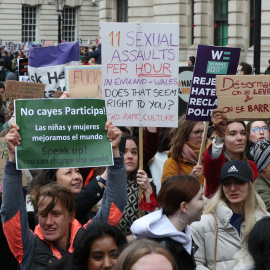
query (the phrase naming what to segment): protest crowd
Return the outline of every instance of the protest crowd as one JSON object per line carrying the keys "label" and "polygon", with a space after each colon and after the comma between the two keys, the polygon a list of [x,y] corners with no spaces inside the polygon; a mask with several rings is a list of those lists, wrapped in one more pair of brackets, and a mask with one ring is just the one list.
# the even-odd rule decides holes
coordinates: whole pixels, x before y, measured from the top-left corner
{"label": "protest crowd", "polygon": [[[37,84],[39,79],[24,81],[23,77],[31,76],[25,71],[20,72],[20,60],[32,61],[30,49],[25,50],[23,45],[16,52],[2,47],[0,54],[0,116],[1,144],[6,144],[6,149],[2,151],[3,167],[0,195],[1,211],[0,242],[0,270],[25,270],[53,269],[94,270],[108,269],[123,270],[196,270],[210,269],[215,270],[270,270],[270,216],[270,144],[269,121],[260,119],[245,121],[230,119],[221,107],[213,108],[209,127],[205,130],[205,121],[187,121],[187,114],[176,116],[177,127],[158,126],[118,126],[103,109],[86,108],[82,101],[74,110],[68,102],[77,96],[58,85],[53,88],[55,107],[45,109],[38,104],[27,111],[22,109],[29,123],[32,115],[36,112],[45,118],[66,117],[64,124],[51,122],[48,126],[40,120],[34,129],[40,136],[28,135],[32,140],[26,150],[32,159],[20,154],[25,142],[26,130],[18,115],[19,111],[17,97],[7,98],[13,82]],[[112,162],[106,164],[107,158],[100,145],[84,146],[71,149],[67,147],[74,140],[80,141],[71,132],[65,137],[54,136],[44,131],[56,132],[78,130],[95,135],[79,135],[80,140],[88,141],[97,139],[106,141],[109,146]],[[105,61],[101,56],[101,45],[90,47],[81,47],[77,52],[78,67],[95,69]],[[33,153],[36,141],[42,145],[43,164],[37,157],[36,165],[27,169],[19,169],[34,162]],[[252,65],[241,62],[234,75],[252,75]],[[196,68],[198,57],[187,56],[188,65]],[[96,161],[96,165],[80,166],[89,156],[89,161]],[[65,145],[53,150],[51,145],[61,141]],[[106,118],[92,124],[90,119],[97,116]],[[88,122],[79,122],[84,117]],[[35,98],[28,102],[34,104]],[[127,72],[123,66],[121,72]]]}

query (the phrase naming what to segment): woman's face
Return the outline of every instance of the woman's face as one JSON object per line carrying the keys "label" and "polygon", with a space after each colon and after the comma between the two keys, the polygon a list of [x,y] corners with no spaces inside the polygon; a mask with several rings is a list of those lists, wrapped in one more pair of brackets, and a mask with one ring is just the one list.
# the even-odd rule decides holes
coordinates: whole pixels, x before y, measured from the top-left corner
{"label": "woman's face", "polygon": [[242,207],[244,201],[248,195],[249,191],[248,184],[248,182],[243,181],[234,177],[228,177],[227,179],[222,182],[222,186],[224,194],[228,201],[228,204],[231,209],[234,213],[241,213],[241,205]]}
{"label": "woman's face", "polygon": [[92,244],[89,255],[88,260],[88,270],[100,270],[104,269],[111,270],[115,269],[115,265],[118,258],[119,254],[120,253],[118,248],[113,237],[109,235],[104,236],[106,237],[99,238],[95,240]]}
{"label": "woman's face", "polygon": [[136,144],[132,139],[131,141],[130,139],[126,141],[125,152],[124,157],[124,161],[126,168],[127,174],[129,174],[135,170],[137,169],[138,163],[138,149]]}
{"label": "woman's face", "polygon": [[195,145],[200,146],[202,141],[202,137],[204,129],[204,126],[202,122],[199,122],[195,124],[192,129],[190,133],[188,138],[188,142],[190,142],[194,144]]}
{"label": "woman's face", "polygon": [[239,157],[239,155],[245,151],[247,140],[247,136],[245,127],[241,123],[237,122],[233,122],[233,123],[228,124],[226,133],[225,134],[224,142],[226,150],[226,151],[232,159],[240,158]]}
{"label": "woman's face", "polygon": [[186,204],[187,211],[189,212],[190,216],[190,218],[189,222],[200,221],[203,210],[206,203],[206,201],[204,197],[203,196],[203,190],[201,186],[200,189],[198,193],[194,196],[190,202]]}
{"label": "woman's face", "polygon": [[173,270],[172,264],[170,262],[166,257],[160,254],[147,254],[138,260],[130,269],[131,270],[148,270],[152,269],[159,270]]}
{"label": "woman's face", "polygon": [[249,139],[253,142],[255,143],[256,142],[259,140],[264,139],[264,138],[269,139],[270,136],[269,131],[267,124],[263,121],[256,121],[251,124]]}
{"label": "woman's face", "polygon": [[56,173],[56,177],[57,183],[70,188],[72,193],[75,195],[79,193],[81,190],[83,186],[83,179],[81,174],[80,173],[78,168],[60,168],[62,169],[58,169]]}

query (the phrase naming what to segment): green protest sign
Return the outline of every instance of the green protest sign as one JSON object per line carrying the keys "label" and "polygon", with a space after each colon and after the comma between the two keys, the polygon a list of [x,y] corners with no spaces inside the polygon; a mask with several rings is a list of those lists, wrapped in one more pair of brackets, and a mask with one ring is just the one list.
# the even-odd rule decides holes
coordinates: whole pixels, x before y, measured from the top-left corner
{"label": "green protest sign", "polygon": [[106,112],[105,101],[100,99],[39,99],[15,100],[15,116],[17,125],[20,127],[21,144],[16,147],[16,157],[17,169],[51,168],[72,167],[92,167],[112,165],[113,163],[111,144],[107,138],[107,134],[104,127],[107,119]]}

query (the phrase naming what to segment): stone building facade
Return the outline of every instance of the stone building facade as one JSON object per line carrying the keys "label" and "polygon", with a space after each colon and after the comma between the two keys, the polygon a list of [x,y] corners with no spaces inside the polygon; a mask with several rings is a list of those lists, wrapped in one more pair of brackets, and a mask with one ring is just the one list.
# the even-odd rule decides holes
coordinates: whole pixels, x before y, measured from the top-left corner
{"label": "stone building facade", "polygon": [[[58,40],[58,17],[54,0],[0,0],[0,39],[2,39],[2,45],[5,45],[5,42],[12,42],[16,44],[21,44],[26,41],[36,41],[40,42],[43,39],[54,42],[56,45]],[[66,0],[62,23],[63,25],[62,38],[63,40],[72,41],[82,38],[84,45],[88,45],[88,40],[95,46],[95,41],[99,36],[99,4],[94,0]]]}
{"label": "stone building facade", "polygon": [[[196,49],[198,44],[209,45],[217,45],[237,47],[241,47],[241,54],[240,61],[244,61],[253,64],[253,46],[254,0],[65,0],[65,7],[67,18],[62,21],[67,23],[62,39],[70,41],[82,38],[84,46],[88,44],[88,39],[93,45],[99,36],[100,28],[100,22],[138,22],[161,23],[179,23],[180,27],[179,37],[180,41],[180,64],[186,63],[189,55],[196,55]],[[21,43],[28,38],[25,34],[24,29],[32,26],[23,25],[23,20],[24,16],[34,16],[30,13],[36,13],[35,37],[38,42],[42,39],[48,40],[52,40],[57,44],[57,35],[58,31],[57,16],[54,0],[0,0],[0,38],[3,42],[8,41],[16,43]],[[262,17],[261,36],[261,73],[267,65],[270,58],[270,9],[269,0],[261,0],[262,4],[261,19]],[[32,6],[35,10],[31,11]],[[72,30],[72,34],[68,33]]]}
{"label": "stone building facade", "polygon": [[[100,21],[118,21],[118,6],[119,2],[126,2],[128,22],[174,23],[179,23],[180,27],[180,31],[179,35],[180,41],[180,62],[187,63],[188,56],[192,55],[196,55],[196,49],[198,44],[209,45],[218,45],[236,47],[241,47],[241,52],[240,61],[248,62],[253,65],[253,46],[254,42],[253,37],[254,15],[254,0],[130,0],[126,1],[112,0],[100,0],[100,8],[99,15]],[[261,73],[268,65],[268,59],[270,59],[270,9],[269,0],[262,0],[261,23]],[[219,38],[221,30],[221,36],[225,34],[224,40]]]}

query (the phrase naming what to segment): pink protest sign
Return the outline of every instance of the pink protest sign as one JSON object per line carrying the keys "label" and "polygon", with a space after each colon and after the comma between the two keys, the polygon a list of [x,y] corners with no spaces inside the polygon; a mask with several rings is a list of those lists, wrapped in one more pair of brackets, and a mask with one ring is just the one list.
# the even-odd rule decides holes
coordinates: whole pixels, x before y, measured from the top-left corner
{"label": "pink protest sign", "polygon": [[101,70],[101,66],[96,65],[94,66],[87,65],[83,66],[65,66],[66,82],[66,88],[69,93],[71,98],[80,98],[89,97],[102,98],[102,89]]}

